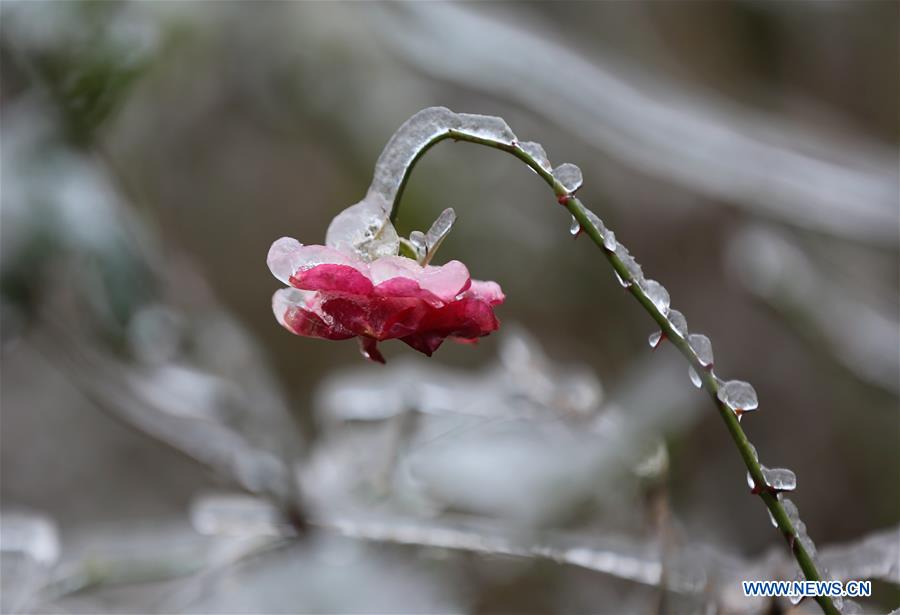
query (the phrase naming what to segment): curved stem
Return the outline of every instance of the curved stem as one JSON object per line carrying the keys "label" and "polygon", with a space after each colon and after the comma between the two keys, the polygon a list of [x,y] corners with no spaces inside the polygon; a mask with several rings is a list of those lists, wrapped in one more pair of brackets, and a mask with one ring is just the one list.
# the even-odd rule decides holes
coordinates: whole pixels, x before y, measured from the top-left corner
{"label": "curved stem", "polygon": [[[767,485],[754,449],[742,428],[736,414],[718,398],[719,384],[709,369],[703,366],[688,341],[675,331],[665,314],[660,311],[634,278],[624,263],[617,255],[604,247],[602,232],[591,219],[587,209],[578,198],[573,195],[549,172],[516,143],[511,144],[476,136],[453,129],[448,129],[424,145],[404,172],[390,215],[391,222],[395,222],[399,212],[399,204],[409,177],[416,163],[426,151],[441,141],[448,139],[473,143],[504,151],[520,159],[548,184],[558,199],[578,222],[583,230],[601,250],[621,280],[628,284],[628,290],[656,322],[666,337],[686,359],[701,379],[702,387],[712,399],[732,438],[754,483],[758,485]],[[808,581],[822,581],[821,577],[810,555],[801,543],[797,533],[781,502],[773,492],[763,489],[758,493],[787,542],[788,546]],[[829,596],[817,596],[816,600],[827,615],[834,615],[839,613]]]}

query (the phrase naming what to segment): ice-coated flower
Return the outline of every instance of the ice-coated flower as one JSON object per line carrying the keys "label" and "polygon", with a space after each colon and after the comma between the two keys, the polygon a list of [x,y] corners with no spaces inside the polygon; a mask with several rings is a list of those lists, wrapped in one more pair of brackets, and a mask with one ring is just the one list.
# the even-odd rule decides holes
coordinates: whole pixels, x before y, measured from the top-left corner
{"label": "ice-coated flower", "polygon": [[500,324],[492,308],[505,300],[501,288],[495,282],[472,280],[466,266],[457,260],[439,266],[421,265],[415,260],[391,254],[375,254],[366,259],[364,253],[341,246],[302,245],[296,239],[285,237],[274,242],[268,254],[268,265],[274,276],[291,287],[278,290],[273,297],[273,309],[278,322],[296,335],[336,340],[359,337],[363,354],[369,359],[383,363],[384,359],[377,347],[377,342],[389,339],[399,339],[415,349],[429,356],[448,338],[462,342],[473,342],[497,329]]}

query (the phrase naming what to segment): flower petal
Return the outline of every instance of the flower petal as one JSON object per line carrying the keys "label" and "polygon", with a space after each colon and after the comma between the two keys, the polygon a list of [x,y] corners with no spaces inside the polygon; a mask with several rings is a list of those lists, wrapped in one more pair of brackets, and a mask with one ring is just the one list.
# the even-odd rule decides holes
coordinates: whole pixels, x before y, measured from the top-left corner
{"label": "flower petal", "polygon": [[319,291],[326,293],[336,293],[365,296],[373,294],[373,283],[362,273],[357,269],[351,266],[342,264],[322,264],[306,269],[299,269],[290,279],[291,285],[302,290]]}
{"label": "flower petal", "polygon": [[322,310],[328,317],[358,335],[383,340],[400,337],[411,334],[418,330],[421,322],[431,308],[428,303],[418,298],[410,297],[378,297],[360,301],[353,297],[335,297],[323,301]]}
{"label": "flower petal", "polygon": [[468,269],[460,261],[451,261],[442,266],[429,266],[423,267],[411,259],[400,257],[385,257],[372,262],[369,267],[370,276],[374,284],[380,285],[387,281],[397,278],[405,278],[415,280],[419,287],[444,302],[450,301],[469,287],[470,277]]}
{"label": "flower petal", "polygon": [[356,269],[364,275],[368,275],[367,265],[353,256],[324,246],[314,245],[305,246],[295,239],[288,237],[282,237],[272,244],[267,257],[267,263],[274,276],[286,284],[291,284],[291,278],[300,272],[322,264],[336,264],[345,265]]}
{"label": "flower petal", "polygon": [[360,337],[360,349],[363,356],[367,359],[374,362],[385,364],[386,362],[384,357],[378,349],[377,346],[377,341],[371,338],[365,337]]}
{"label": "flower petal", "polygon": [[498,329],[499,321],[494,314],[491,305],[487,302],[474,297],[464,297],[441,308],[431,311],[419,324],[418,331],[401,339],[405,343],[429,356],[440,346],[447,337],[452,337],[458,341],[473,341]]}
{"label": "flower petal", "polygon": [[460,293],[465,291],[470,287],[471,279],[467,267],[459,261],[453,260],[441,266],[427,266],[420,278],[420,285],[446,301],[450,301]]}
{"label": "flower petal", "polygon": [[430,356],[448,337],[457,341],[471,343],[497,329],[499,324],[492,308],[506,299],[499,285],[493,282],[472,280],[465,265],[456,260],[441,266],[420,266],[416,261],[389,254],[367,262],[355,253],[324,246],[304,246],[293,238],[282,238],[272,244],[267,261],[274,275],[294,288],[281,289],[273,296],[273,309],[280,324],[297,335],[337,340],[359,337],[363,354],[374,361],[384,361],[376,342],[388,339],[400,339],[413,348]]}
{"label": "flower petal", "polygon": [[274,313],[277,320],[282,326],[297,335],[335,340],[340,340],[352,338],[356,335],[337,322],[328,323],[312,308],[316,298],[314,293],[287,288],[277,290],[273,297],[272,304]]}
{"label": "flower petal", "polygon": [[491,306],[502,304],[505,300],[505,295],[502,291],[501,287],[496,282],[488,281],[472,280],[470,288],[466,291],[465,296],[476,298],[486,302]]}

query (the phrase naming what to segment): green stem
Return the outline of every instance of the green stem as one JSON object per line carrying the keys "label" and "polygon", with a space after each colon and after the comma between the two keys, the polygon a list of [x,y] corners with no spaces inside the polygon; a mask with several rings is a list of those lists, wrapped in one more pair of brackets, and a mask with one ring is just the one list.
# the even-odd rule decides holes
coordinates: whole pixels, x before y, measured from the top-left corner
{"label": "green stem", "polygon": [[[617,274],[628,286],[628,290],[657,323],[666,337],[688,361],[691,366],[700,376],[703,388],[713,401],[740,454],[749,473],[756,485],[766,485],[761,466],[750,442],[742,429],[736,414],[718,398],[719,384],[709,369],[703,366],[688,341],[675,331],[666,316],[655,305],[641,287],[618,256],[604,247],[602,231],[592,222],[585,206],[533,158],[515,143],[509,144],[450,129],[428,142],[418,153],[404,173],[391,210],[390,219],[395,223],[399,212],[399,204],[409,177],[416,163],[426,151],[439,142],[448,139],[473,143],[504,151],[520,159],[534,171],[550,186],[557,198],[580,224],[582,229],[601,250]],[[763,489],[758,494],[770,512],[807,580],[820,581],[821,577],[810,555],[800,542],[798,535],[780,501],[775,494]],[[825,613],[831,615],[840,613],[828,596],[820,596],[815,598]]]}

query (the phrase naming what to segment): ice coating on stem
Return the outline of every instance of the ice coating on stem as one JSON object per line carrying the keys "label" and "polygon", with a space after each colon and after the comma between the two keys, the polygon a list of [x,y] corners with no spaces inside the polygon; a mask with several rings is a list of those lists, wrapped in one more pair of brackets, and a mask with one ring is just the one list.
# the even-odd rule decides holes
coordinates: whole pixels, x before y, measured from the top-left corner
{"label": "ice coating on stem", "polygon": [[543,147],[538,143],[529,141],[519,143],[519,148],[531,157],[542,169],[548,173],[552,173],[552,166],[546,153]]}
{"label": "ice coating on stem", "polygon": [[818,551],[813,541],[807,533],[805,523],[798,521],[795,525],[795,529],[797,529],[797,539],[813,560],[817,557]]}
{"label": "ice coating on stem", "polygon": [[708,368],[713,365],[713,352],[711,342],[707,336],[700,334],[690,334],[688,338],[689,345],[696,355],[701,365]]}
{"label": "ice coating on stem", "polygon": [[756,392],[752,385],[744,381],[733,380],[721,383],[717,395],[718,399],[738,415],[758,409],[758,400]]}
{"label": "ice coating on stem", "polygon": [[670,305],[670,297],[668,292],[663,285],[653,279],[648,279],[643,281],[640,286],[647,296],[656,307],[664,316],[668,314]]}
{"label": "ice coating on stem", "polygon": [[517,140],[516,136],[506,122],[506,121],[499,117],[473,114],[457,114],[458,124],[455,128],[461,132],[475,137],[489,140],[508,145],[514,145]]}
{"label": "ice coating on stem", "polygon": [[571,163],[564,163],[552,170],[553,177],[564,187],[568,194],[573,194],[583,185],[583,176],[579,167]]}
{"label": "ice coating on stem", "polygon": [[698,389],[702,387],[702,380],[700,376],[695,369],[691,365],[688,370],[689,377],[693,385]]}
{"label": "ice coating on stem", "polygon": [[450,130],[459,127],[461,123],[460,116],[444,107],[430,107],[416,113],[400,126],[390,139],[377,160],[372,181],[365,200],[376,204],[389,211],[409,168],[425,147]]}
{"label": "ice coating on stem", "polygon": [[811,558],[815,558],[817,554],[817,550],[814,543],[809,537],[807,533],[805,524],[800,518],[798,509],[795,503],[788,498],[780,498],[784,509],[795,531],[795,537],[807,552]]}
{"label": "ice coating on stem", "polygon": [[[444,107],[430,107],[418,112],[401,125],[387,143],[376,163],[372,182],[364,199],[340,213],[330,224],[326,237],[326,246],[341,250],[352,250],[366,261],[398,254],[400,245],[399,238],[389,218],[395,202],[411,166],[426,148],[438,139],[454,130],[476,137],[510,145],[516,142],[515,136],[505,121],[497,117],[456,113]],[[440,243],[441,234],[434,243]]]}
{"label": "ice coating on stem", "polygon": [[618,243],[615,236],[614,232],[606,228],[603,237],[603,244],[605,249],[611,252],[615,252],[617,248]]}
{"label": "ice coating on stem", "polygon": [[615,252],[617,247],[617,242],[614,233],[606,227],[600,218],[592,211],[588,209],[585,209],[585,213],[589,220],[597,229],[600,233],[603,239],[603,244],[605,249],[611,252]]}
{"label": "ice coating on stem", "polygon": [[671,309],[670,310],[666,318],[675,332],[679,337],[684,338],[688,335],[688,328],[686,319],[680,311]]}
{"label": "ice coating on stem", "polygon": [[400,239],[393,225],[389,219],[390,212],[388,206],[378,196],[372,199],[368,198],[345,209],[334,218],[328,228],[326,235],[326,246],[335,250],[354,253],[366,261],[372,261],[380,257],[398,255],[400,246]]}

